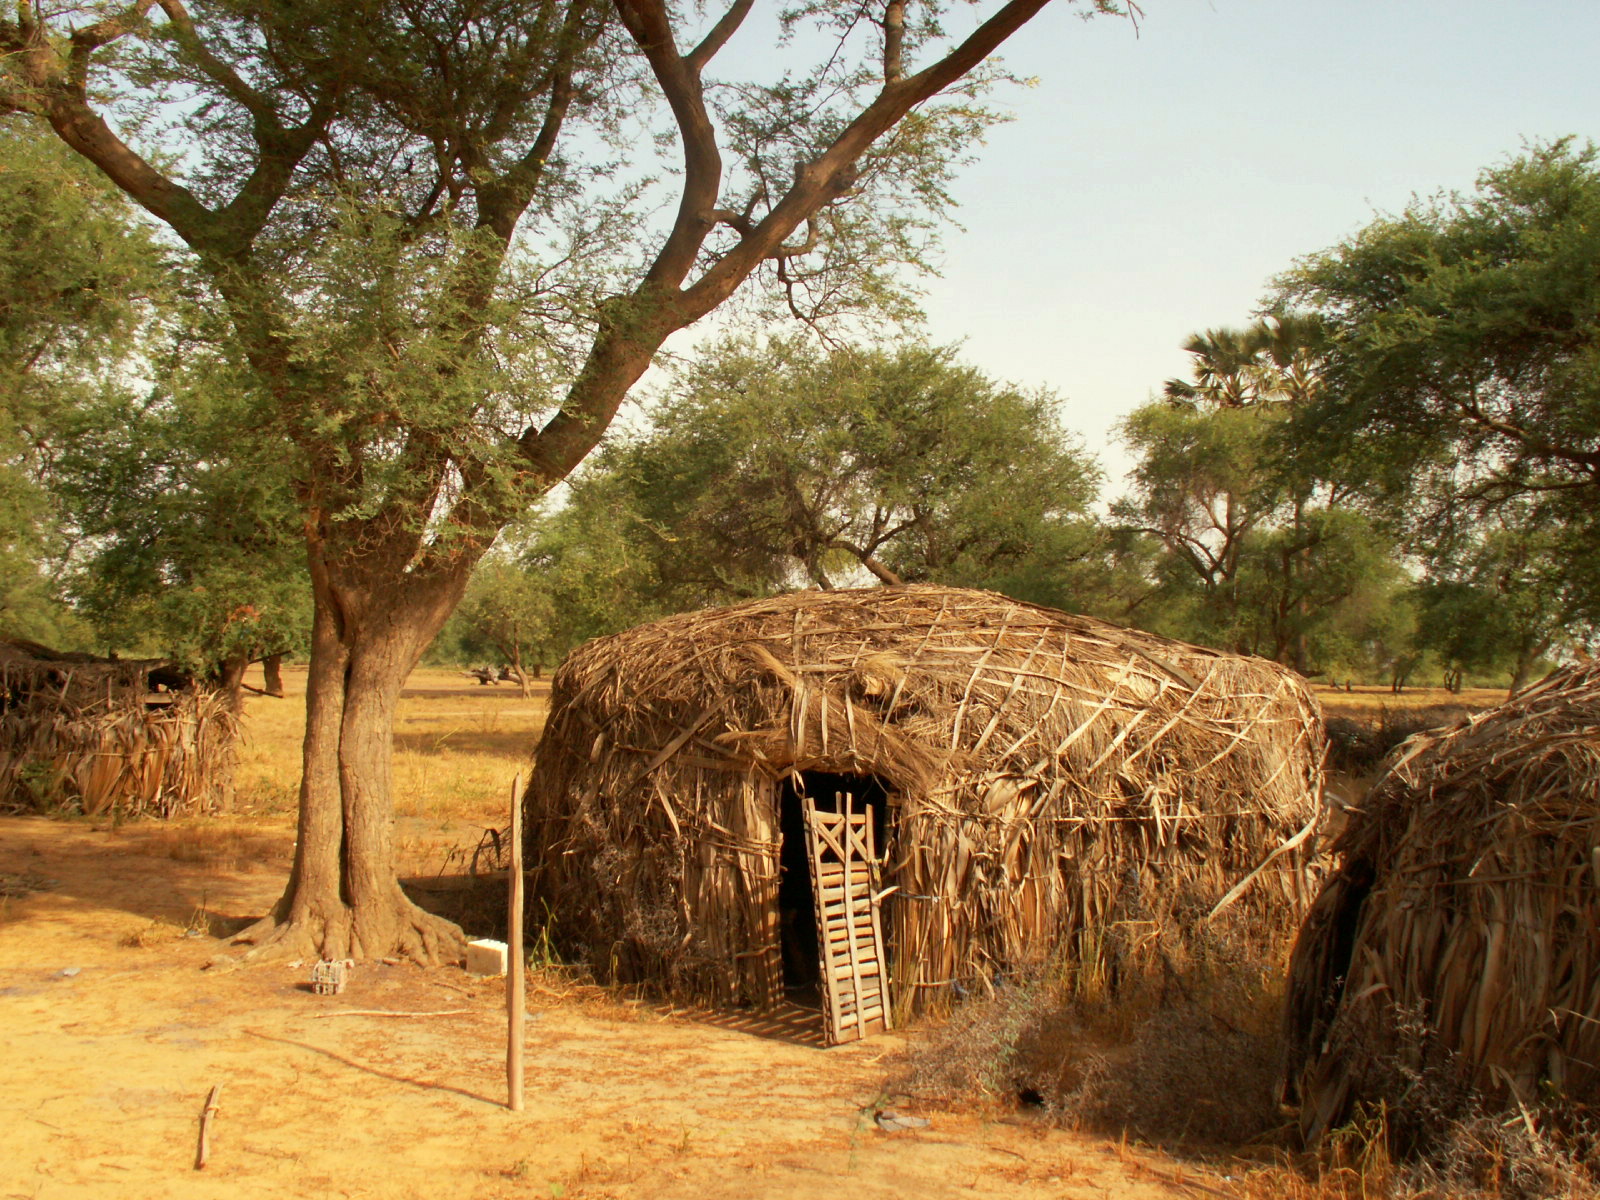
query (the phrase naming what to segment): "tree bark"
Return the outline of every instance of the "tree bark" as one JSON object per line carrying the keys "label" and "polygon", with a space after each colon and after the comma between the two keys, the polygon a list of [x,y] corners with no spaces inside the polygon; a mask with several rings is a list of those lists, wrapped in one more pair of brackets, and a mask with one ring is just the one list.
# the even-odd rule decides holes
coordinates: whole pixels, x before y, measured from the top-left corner
{"label": "tree bark", "polygon": [[281,698],[285,695],[285,691],[282,677],[282,666],[283,654],[278,653],[266,656],[262,661],[264,681],[264,689],[268,695]]}
{"label": "tree bark", "polygon": [[287,888],[271,914],[237,936],[236,941],[255,944],[252,956],[262,954],[363,959],[400,955],[431,963],[457,959],[465,946],[460,928],[413,905],[399,886],[394,850],[391,775],[394,708],[404,682],[460,597],[472,564],[464,559],[443,575],[408,579],[400,588],[380,567],[358,568],[313,540],[310,553],[314,607],[296,857]]}
{"label": "tree bark", "polygon": [[1513,698],[1527,685],[1538,662],[1549,649],[1550,643],[1546,640],[1538,640],[1521,644],[1516,658],[1513,675],[1508,692],[1508,699]]}
{"label": "tree bark", "polygon": [[511,652],[508,656],[511,672],[523,698],[528,698],[531,694],[531,688],[528,674],[523,665],[523,660],[519,645],[514,643]]}

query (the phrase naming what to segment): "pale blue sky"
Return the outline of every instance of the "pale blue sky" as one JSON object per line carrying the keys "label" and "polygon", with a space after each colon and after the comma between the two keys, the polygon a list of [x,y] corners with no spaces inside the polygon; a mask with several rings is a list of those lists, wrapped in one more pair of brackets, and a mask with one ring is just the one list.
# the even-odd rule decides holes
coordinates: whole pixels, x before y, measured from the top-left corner
{"label": "pale blue sky", "polygon": [[1127,457],[1107,444],[1112,423],[1188,364],[1178,344],[1193,330],[1245,322],[1273,276],[1300,255],[1325,248],[1418,193],[1470,188],[1479,169],[1510,156],[1528,140],[1600,135],[1600,0],[1411,0],[1146,0],[1138,32],[1120,20],[1081,21],[1065,4],[1053,5],[1009,44],[1004,57],[1017,74],[1039,77],[1039,87],[1007,97],[1017,119],[996,132],[956,185],[965,231],[948,235],[942,279],[931,281],[926,306],[938,341],[966,341],[966,357],[992,375],[1061,392],[1064,422],[1103,454],[1117,491]]}

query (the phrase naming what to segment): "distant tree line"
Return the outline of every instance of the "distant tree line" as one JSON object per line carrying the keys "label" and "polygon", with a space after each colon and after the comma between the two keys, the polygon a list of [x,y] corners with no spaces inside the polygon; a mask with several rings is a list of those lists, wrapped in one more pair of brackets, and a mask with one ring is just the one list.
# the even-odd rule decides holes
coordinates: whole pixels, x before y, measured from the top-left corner
{"label": "distant tree line", "polygon": [[645,430],[608,446],[573,485],[575,502],[528,523],[472,588],[444,648],[468,654],[490,651],[488,598],[535,579],[545,617],[519,626],[519,656],[549,665],[577,640],[669,612],[797,587],[926,580],[977,586],[1275,660],[1331,682],[1524,682],[1554,658],[1592,653],[1600,626],[1600,174],[1595,148],[1562,140],[1485,171],[1473,193],[1423,199],[1284,273],[1249,326],[1200,332],[1185,343],[1194,367],[1122,421],[1120,435],[1137,459],[1124,493],[1097,512],[1107,484],[1091,455],[1059,423],[1070,404],[1048,394],[1024,394],[961,365],[956,351],[914,341],[825,351],[811,342],[738,339],[712,348],[678,374]]}
{"label": "distant tree line", "polygon": [[[1565,141],[1537,148],[1484,173],[1473,193],[1420,200],[1280,276],[1251,324],[1192,335],[1190,374],[1165,383],[1119,427],[1136,465],[1126,482],[1111,481],[1067,423],[1071,400],[992,379],[906,328],[847,343],[748,330],[708,345],[672,370],[635,430],[612,437],[559,494],[508,528],[477,570],[433,653],[455,661],[503,664],[529,679],[585,639],[668,613],[789,590],[929,581],[980,587],[1278,661],[1331,682],[1526,682],[1545,662],[1593,651],[1600,622],[1600,174],[1594,148]],[[50,139],[4,123],[0,148],[0,631],[64,645],[172,655],[229,682],[254,658],[304,649],[312,616],[296,496],[286,466],[239,432],[248,388],[200,288],[111,188]]]}

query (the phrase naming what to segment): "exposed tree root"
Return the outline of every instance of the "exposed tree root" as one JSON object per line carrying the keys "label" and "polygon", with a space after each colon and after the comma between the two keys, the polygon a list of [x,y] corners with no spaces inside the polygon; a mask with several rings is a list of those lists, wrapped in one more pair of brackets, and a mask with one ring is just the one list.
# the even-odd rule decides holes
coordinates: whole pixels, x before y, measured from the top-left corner
{"label": "exposed tree root", "polygon": [[[430,965],[461,960],[465,955],[467,939],[462,929],[452,921],[428,912],[405,900],[405,909],[399,927],[400,938],[397,950],[400,955]],[[397,951],[380,949],[367,957],[383,957]]]}
{"label": "exposed tree root", "polygon": [[282,959],[329,958],[344,958],[348,956],[326,942],[314,922],[309,919],[282,921],[273,913],[234,935],[231,944],[252,946],[243,957],[248,961],[273,961]]}
{"label": "exposed tree root", "polygon": [[429,966],[460,960],[465,954],[466,936],[457,924],[419,908],[397,890],[390,903],[358,910],[338,902],[332,906],[303,903],[280,905],[274,912],[236,934],[231,943],[253,947],[243,956],[248,961],[269,961],[298,958],[348,959],[366,961],[399,956]]}

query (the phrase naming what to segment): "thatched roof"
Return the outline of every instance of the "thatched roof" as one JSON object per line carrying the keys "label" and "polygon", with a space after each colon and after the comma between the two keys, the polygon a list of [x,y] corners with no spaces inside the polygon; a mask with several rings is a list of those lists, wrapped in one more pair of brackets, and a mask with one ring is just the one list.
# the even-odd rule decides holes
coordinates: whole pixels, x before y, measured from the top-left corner
{"label": "thatched roof", "polygon": [[54,650],[25,640],[0,638],[0,809],[34,811],[73,806],[91,814],[115,809],[126,815],[170,815],[214,809],[226,800],[237,721],[224,695],[197,687],[190,676],[164,660],[127,660]]}
{"label": "thatched roof", "polygon": [[984,592],[917,586],[796,594],[676,617],[592,642],[574,652],[553,679],[552,705],[529,793],[529,845],[534,887],[555,915],[558,934],[608,974],[653,981],[705,1000],[763,1003],[770,999],[780,780],[800,770],[874,776],[889,789],[896,819],[888,873],[900,891],[888,901],[899,993],[912,1008],[987,984],[996,974],[1067,943],[1088,974],[1131,969],[1131,946],[1170,957],[1226,895],[1288,842],[1292,844],[1245,887],[1228,913],[1266,932],[1293,924],[1305,895],[1303,869],[1319,807],[1323,745],[1317,706],[1300,680],[1273,663],[1210,651]]}
{"label": "thatched roof", "polygon": [[1357,1100],[1385,1098],[1431,1074],[1438,1084],[1530,1101],[1549,1088],[1592,1104],[1600,1101],[1600,663],[1561,670],[1504,705],[1439,731],[1415,735],[1397,750],[1333,847],[1339,868],[1319,895],[1293,953],[1288,1020],[1290,1080],[1302,1099],[1302,1127],[1311,1135],[1345,1120]]}
{"label": "thatched roof", "polygon": [[59,651],[25,639],[0,637],[0,711],[24,701],[84,707],[123,703],[140,698],[159,687],[176,688],[193,685],[192,677],[165,660],[104,658],[84,652]]}

